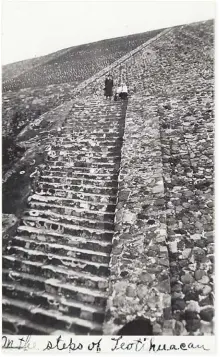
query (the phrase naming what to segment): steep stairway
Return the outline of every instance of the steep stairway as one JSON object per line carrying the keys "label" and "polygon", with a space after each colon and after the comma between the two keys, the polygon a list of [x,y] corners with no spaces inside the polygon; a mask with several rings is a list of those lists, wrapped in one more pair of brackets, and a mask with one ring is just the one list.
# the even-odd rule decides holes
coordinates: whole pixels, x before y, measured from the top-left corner
{"label": "steep stairway", "polygon": [[[151,319],[154,334],[161,335],[213,334],[213,273],[212,194],[212,168],[210,147],[212,137],[213,67],[213,53],[210,38],[212,32],[209,28],[205,37],[206,25],[202,22],[199,34],[193,25],[168,29],[78,86],[74,94],[86,99],[76,100],[64,124],[52,138],[52,147],[48,136],[48,158],[29,200],[16,234],[3,257],[3,333],[20,334],[28,333],[43,334],[56,334],[60,331],[76,334],[115,334],[137,315]],[[116,85],[119,78],[129,84],[129,104],[102,100],[104,77],[111,70]],[[126,110],[126,124],[122,156],[121,148]],[[206,150],[206,157],[199,155]],[[204,45],[201,53],[201,40]],[[207,181],[202,179],[206,173]],[[106,320],[103,324],[105,310]],[[90,93],[92,97],[84,97]],[[108,292],[108,282],[111,287]],[[119,164],[120,176],[118,181]]]}
{"label": "steep stairway", "polygon": [[110,101],[100,99],[85,98],[73,106],[62,128],[54,138],[53,145],[47,146],[48,156],[32,195],[28,199],[28,206],[23,215],[16,234],[10,241],[3,259],[3,332],[10,334],[52,334],[61,331],[76,334],[102,334],[102,326],[106,305],[111,244],[114,231],[114,215],[117,197],[118,175],[120,164],[120,158],[126,108],[126,103]]}

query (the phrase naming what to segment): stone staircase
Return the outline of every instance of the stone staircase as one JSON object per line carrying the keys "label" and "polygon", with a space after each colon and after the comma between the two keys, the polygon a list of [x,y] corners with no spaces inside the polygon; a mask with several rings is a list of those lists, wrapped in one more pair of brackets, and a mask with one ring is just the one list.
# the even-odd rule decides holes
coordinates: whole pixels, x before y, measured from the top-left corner
{"label": "stone staircase", "polygon": [[[213,75],[212,28],[207,22],[166,30],[81,84],[74,90],[72,108],[64,121],[57,123],[57,130],[44,130],[44,141],[48,140],[46,161],[36,182],[16,234],[11,240],[3,257],[3,332],[13,334],[55,334],[67,332],[75,334],[116,334],[124,325],[138,316],[150,319],[154,335],[200,335],[213,333],[212,280],[213,269],[212,202],[212,185],[208,184],[212,177],[211,155],[212,131]],[[113,74],[115,86],[121,79],[129,85],[129,106],[121,102],[110,102],[103,99],[104,76],[109,70]],[[192,186],[191,193],[183,189],[186,182]],[[204,146],[207,152],[205,157],[199,158]],[[42,132],[36,133],[35,140],[42,138]],[[200,180],[205,172],[208,182]],[[196,122],[190,114],[193,108]],[[196,211],[199,205],[202,215]],[[186,256],[190,251],[190,262]],[[121,154],[122,138],[124,142]]]}
{"label": "stone staircase", "polygon": [[106,305],[111,244],[114,231],[114,219],[120,162],[120,157],[126,107],[126,103],[85,98],[73,106],[67,117],[64,125],[54,138],[53,145],[47,146],[48,156],[33,193],[28,199],[28,207],[24,212],[16,234],[11,240],[3,257],[3,332],[10,334],[52,334],[60,331],[78,334],[102,334],[102,326]]}

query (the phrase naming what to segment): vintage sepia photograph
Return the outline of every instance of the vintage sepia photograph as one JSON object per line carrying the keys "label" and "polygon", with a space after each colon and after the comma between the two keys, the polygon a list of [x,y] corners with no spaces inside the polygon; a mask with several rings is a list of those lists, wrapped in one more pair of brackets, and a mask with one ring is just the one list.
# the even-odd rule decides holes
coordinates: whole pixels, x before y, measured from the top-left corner
{"label": "vintage sepia photograph", "polygon": [[50,335],[191,336],[214,336],[214,289],[214,128],[215,1],[84,1],[2,0],[2,332],[6,335]]}

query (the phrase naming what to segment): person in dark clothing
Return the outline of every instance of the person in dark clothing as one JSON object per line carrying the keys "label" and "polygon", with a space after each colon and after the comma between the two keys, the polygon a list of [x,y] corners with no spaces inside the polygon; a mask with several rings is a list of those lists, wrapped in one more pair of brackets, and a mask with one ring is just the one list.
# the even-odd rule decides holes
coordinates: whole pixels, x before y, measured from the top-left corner
{"label": "person in dark clothing", "polygon": [[113,94],[113,79],[111,75],[108,75],[105,80],[104,96],[105,94],[107,100],[108,97],[110,100]]}

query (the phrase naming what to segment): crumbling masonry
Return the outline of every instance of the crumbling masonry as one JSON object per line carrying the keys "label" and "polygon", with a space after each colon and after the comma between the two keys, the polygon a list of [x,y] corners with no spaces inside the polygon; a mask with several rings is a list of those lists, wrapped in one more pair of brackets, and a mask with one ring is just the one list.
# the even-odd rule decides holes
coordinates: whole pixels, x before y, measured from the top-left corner
{"label": "crumbling masonry", "polygon": [[[213,22],[208,21],[164,30],[148,41],[76,87],[74,99],[47,113],[19,134],[22,139],[42,125],[40,136],[32,136],[28,150],[19,164],[4,177],[5,182],[16,176],[29,175],[33,183],[24,192],[25,197],[15,232],[4,229],[3,247],[3,332],[11,334],[57,334],[62,333],[85,334],[117,334],[120,328],[138,316],[150,319],[155,335],[213,335],[213,268],[214,264],[213,217],[213,81]],[[121,79],[129,85],[129,102],[106,101],[103,97],[104,76],[110,70],[117,84]],[[42,123],[51,121],[51,130],[44,130]],[[14,216],[7,216],[7,221],[13,220]]]}

